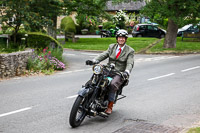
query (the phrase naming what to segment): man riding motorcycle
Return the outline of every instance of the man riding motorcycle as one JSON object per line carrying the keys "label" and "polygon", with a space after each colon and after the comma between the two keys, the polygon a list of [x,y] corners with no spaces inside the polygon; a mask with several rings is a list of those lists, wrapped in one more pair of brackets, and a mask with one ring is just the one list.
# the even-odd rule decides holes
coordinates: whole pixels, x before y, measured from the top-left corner
{"label": "man riding motorcycle", "polygon": [[109,93],[108,100],[109,102],[108,107],[105,112],[106,114],[110,115],[112,112],[112,108],[115,100],[115,96],[117,91],[123,83],[125,81],[122,79],[128,79],[134,65],[134,49],[127,45],[126,43],[128,36],[128,34],[126,30],[121,29],[116,33],[116,37],[117,43],[115,44],[110,44],[108,49],[96,57],[91,61],[92,60],[87,60],[86,63],[88,65],[98,63],[108,58],[109,58],[108,64],[112,64],[111,63],[115,64],[115,69],[121,72],[122,72],[122,77],[119,75],[115,73],[116,74],[109,75],[113,78],[109,87]]}

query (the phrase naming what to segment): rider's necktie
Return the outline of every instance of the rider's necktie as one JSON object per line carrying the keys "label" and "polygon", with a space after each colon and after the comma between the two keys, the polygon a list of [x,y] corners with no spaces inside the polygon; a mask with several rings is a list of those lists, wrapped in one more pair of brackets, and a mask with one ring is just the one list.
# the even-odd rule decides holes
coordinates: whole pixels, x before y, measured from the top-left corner
{"label": "rider's necktie", "polygon": [[119,48],[119,50],[116,56],[116,60],[118,58],[121,52],[121,48]]}

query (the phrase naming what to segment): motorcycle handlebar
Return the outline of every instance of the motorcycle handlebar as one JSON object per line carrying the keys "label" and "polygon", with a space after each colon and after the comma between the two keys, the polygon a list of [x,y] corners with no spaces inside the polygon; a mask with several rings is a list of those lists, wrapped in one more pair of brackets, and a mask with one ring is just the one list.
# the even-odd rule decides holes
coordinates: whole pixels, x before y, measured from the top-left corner
{"label": "motorcycle handlebar", "polygon": [[[122,77],[123,77],[123,73],[118,70],[115,69],[115,65],[116,64],[112,63],[109,65],[103,65],[101,66],[106,67],[112,69],[110,70],[118,74]],[[87,60],[86,63],[86,65],[91,65],[91,66],[99,63],[96,63],[90,60]]]}

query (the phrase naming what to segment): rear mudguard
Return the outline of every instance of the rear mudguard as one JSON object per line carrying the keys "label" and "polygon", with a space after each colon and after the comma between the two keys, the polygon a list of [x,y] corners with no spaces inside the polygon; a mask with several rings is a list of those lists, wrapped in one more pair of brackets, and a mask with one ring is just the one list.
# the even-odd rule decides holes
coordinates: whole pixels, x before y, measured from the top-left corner
{"label": "rear mudguard", "polygon": [[80,96],[85,97],[89,95],[93,90],[92,88],[88,88],[84,87],[78,92],[78,96],[79,94]]}

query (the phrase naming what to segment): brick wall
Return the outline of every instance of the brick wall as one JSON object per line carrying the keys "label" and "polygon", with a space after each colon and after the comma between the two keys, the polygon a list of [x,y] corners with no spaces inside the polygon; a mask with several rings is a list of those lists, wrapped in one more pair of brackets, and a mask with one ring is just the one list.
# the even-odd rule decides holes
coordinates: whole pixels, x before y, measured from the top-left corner
{"label": "brick wall", "polygon": [[25,50],[27,51],[23,51],[14,53],[4,54],[0,54],[0,78],[5,79],[3,78],[8,78],[16,76],[20,76],[20,75],[24,74],[24,73],[26,69],[28,59],[32,54],[33,53],[32,50]]}

